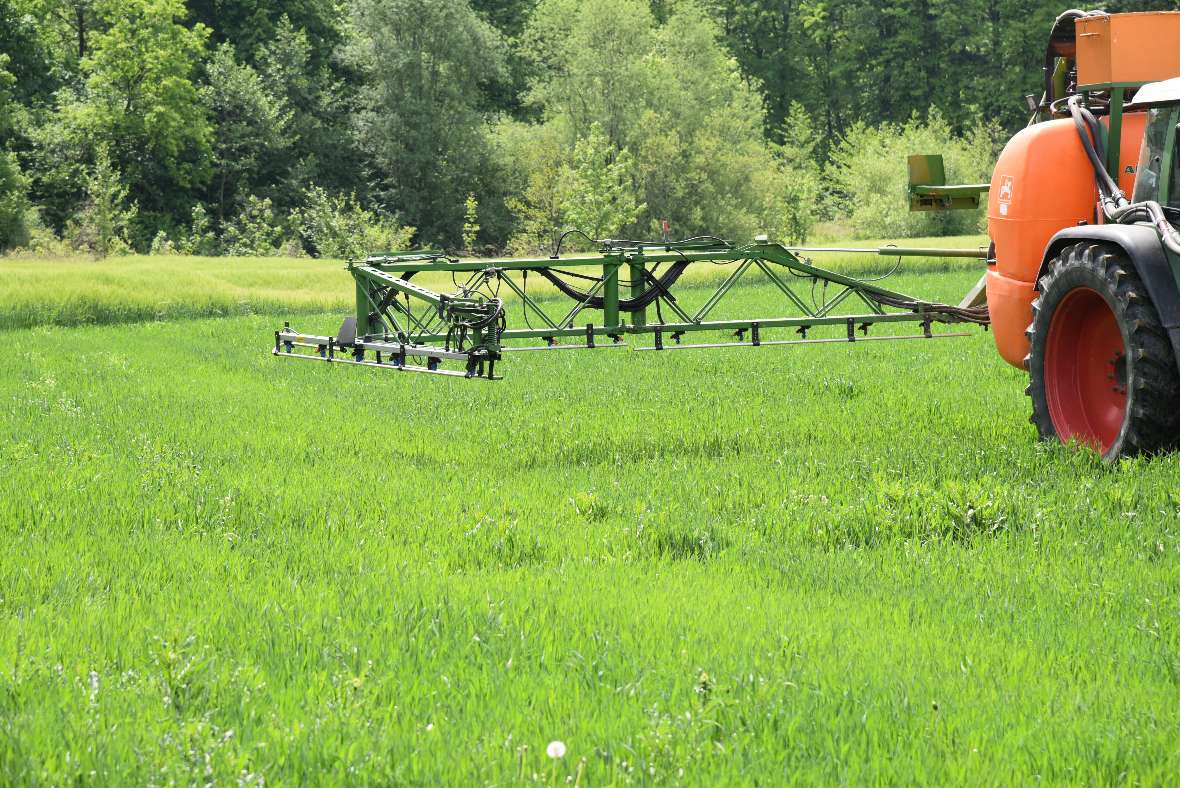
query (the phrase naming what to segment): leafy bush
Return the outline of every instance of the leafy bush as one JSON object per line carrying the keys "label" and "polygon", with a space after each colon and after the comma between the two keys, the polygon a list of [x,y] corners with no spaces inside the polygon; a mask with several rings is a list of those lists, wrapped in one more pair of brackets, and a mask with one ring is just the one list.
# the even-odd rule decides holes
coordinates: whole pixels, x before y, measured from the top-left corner
{"label": "leafy bush", "polygon": [[13,154],[0,153],[0,252],[27,244],[31,235],[26,219],[31,209],[27,194],[27,180],[23,175]]}
{"label": "leafy bush", "polygon": [[846,218],[855,237],[864,238],[929,236],[968,234],[984,231],[987,211],[909,212],[907,191],[907,157],[912,154],[942,153],[949,183],[975,183],[988,181],[998,150],[999,129],[993,125],[980,123],[966,135],[956,136],[938,110],[932,110],[925,122],[916,117],[901,125],[887,123],[875,128],[856,123],[832,151],[832,161],[827,173],[832,190],[832,203],[835,210]]}
{"label": "leafy bush", "polygon": [[587,231],[595,238],[610,237],[632,224],[646,206],[637,204],[632,181],[632,157],[628,149],[614,151],[598,123],[593,123],[589,134],[575,143],[571,162],[563,172],[565,183],[563,202],[564,214],[569,225]]}
{"label": "leafy bush", "polygon": [[[811,156],[767,142],[764,135],[764,108],[756,85],[747,80],[721,44],[716,24],[694,3],[677,4],[664,24],[658,24],[648,4],[639,0],[542,0],[534,13],[522,46],[540,73],[530,97],[544,118],[540,124],[500,123],[494,145],[510,192],[524,197],[509,203],[520,224],[510,247],[517,253],[547,247],[554,231],[566,222],[603,222],[614,231],[651,237],[667,219],[675,237],[712,233],[746,241],[761,233],[801,240],[810,228],[818,195],[818,176]],[[580,139],[584,155],[597,127],[605,142],[596,167],[575,160]]]}
{"label": "leafy bush", "polygon": [[[633,180],[633,159],[628,149],[615,150],[597,123],[593,123],[589,134],[576,142],[569,161],[542,169],[539,177],[531,177],[523,199],[511,202],[523,229],[510,245],[521,253],[538,252],[547,248],[554,230],[578,229],[597,239],[616,236],[624,228],[632,225],[645,206],[637,205]],[[571,250],[587,248],[588,241],[583,236],[570,236],[563,246]]]}
{"label": "leafy bush", "polygon": [[802,104],[796,102],[791,104],[788,115],[781,132],[782,144],[776,149],[781,167],[785,172],[785,189],[782,193],[783,208],[780,235],[789,243],[805,243],[819,217],[822,188],[820,168],[816,160],[818,137],[810,116]]}
{"label": "leafy bush", "polygon": [[474,193],[469,193],[465,201],[465,208],[462,235],[464,249],[469,251],[474,250],[481,227],[479,223],[478,214],[479,203]]}
{"label": "leafy bush", "polygon": [[391,217],[363,208],[354,194],[347,196],[331,195],[318,186],[305,190],[305,205],[293,217],[293,222],[298,229],[308,252],[314,256],[345,259],[408,248],[414,233],[414,228],[404,227]]}
{"label": "leafy bush", "polygon": [[101,145],[97,150],[94,166],[87,172],[85,186],[85,198],[81,211],[68,223],[67,238],[76,249],[84,250],[99,258],[115,254],[125,254],[131,251],[127,233],[138,214],[138,208],[135,204],[127,205],[128,189],[122,183],[119,173],[111,161],[107,148]]}
{"label": "leafy bush", "polygon": [[261,199],[252,195],[247,197],[244,209],[226,225],[222,239],[225,253],[234,256],[273,256],[281,253],[286,231],[284,224],[276,214],[269,198]]}
{"label": "leafy bush", "polygon": [[166,231],[160,230],[153,239],[150,249],[150,254],[154,256],[169,256],[179,254],[179,250],[175,242],[170,237]]}
{"label": "leafy bush", "polygon": [[214,256],[221,253],[221,243],[213,229],[211,218],[203,205],[198,204],[192,209],[189,233],[176,244],[177,249],[181,254],[208,256]]}

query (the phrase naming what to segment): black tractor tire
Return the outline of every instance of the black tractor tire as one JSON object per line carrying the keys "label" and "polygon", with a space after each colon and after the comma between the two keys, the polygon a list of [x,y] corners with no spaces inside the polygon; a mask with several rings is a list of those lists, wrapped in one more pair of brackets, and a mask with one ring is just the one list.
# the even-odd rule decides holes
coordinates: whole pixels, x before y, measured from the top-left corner
{"label": "black tractor tire", "polygon": [[1033,320],[1027,332],[1031,350],[1024,363],[1031,377],[1026,393],[1032,398],[1032,420],[1042,440],[1067,442],[1073,438],[1098,450],[1109,461],[1125,456],[1151,454],[1175,448],[1180,431],[1180,373],[1165,329],[1140,277],[1121,248],[1093,242],[1083,242],[1063,248],[1037,283],[1038,296],[1032,304]]}

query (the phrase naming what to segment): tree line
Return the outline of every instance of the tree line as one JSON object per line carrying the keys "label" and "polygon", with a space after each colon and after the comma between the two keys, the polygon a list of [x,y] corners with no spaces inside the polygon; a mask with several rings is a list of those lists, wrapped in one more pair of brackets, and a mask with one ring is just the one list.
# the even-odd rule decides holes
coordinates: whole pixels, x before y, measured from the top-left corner
{"label": "tree line", "polygon": [[[1027,120],[1022,95],[1037,92],[1046,37],[1060,6],[1037,0],[273,0],[0,0],[0,247],[74,248],[102,255],[120,251],[344,256],[410,244],[482,252],[547,250],[557,228],[577,227],[593,237],[659,234],[666,220],[676,235],[718,234],[741,238],[760,232],[801,241],[817,221],[843,215],[856,233],[960,231],[979,218],[905,217],[895,211],[901,161],[884,161],[912,143],[947,150],[950,175],[971,181],[984,175],[999,143]],[[1121,0],[1110,11],[1173,9],[1177,3]]]}

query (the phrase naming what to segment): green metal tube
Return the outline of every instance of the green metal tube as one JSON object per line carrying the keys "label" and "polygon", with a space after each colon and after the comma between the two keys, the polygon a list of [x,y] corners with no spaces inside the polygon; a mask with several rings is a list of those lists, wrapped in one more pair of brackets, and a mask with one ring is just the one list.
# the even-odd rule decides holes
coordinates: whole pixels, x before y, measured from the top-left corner
{"label": "green metal tube", "polygon": [[619,261],[615,260],[603,263],[603,302],[604,322],[607,328],[616,328],[620,322],[619,291],[619,279],[618,275],[621,265]]}
{"label": "green metal tube", "polygon": [[789,251],[805,254],[840,253],[851,254],[849,253],[875,254],[880,256],[954,258],[981,259],[987,259],[987,251],[981,247],[976,249],[960,249],[886,246],[873,248],[817,247],[787,247]]}
{"label": "green metal tube", "polygon": [[1120,164],[1124,101],[1126,90],[1120,87],[1116,87],[1111,90],[1109,125],[1106,143],[1107,147],[1106,158],[1108,172],[1117,185],[1120,175]]}
{"label": "green metal tube", "polygon": [[371,334],[369,318],[371,311],[366,286],[363,280],[358,277],[355,281],[356,325],[356,333],[358,337]]}
{"label": "green metal tube", "polygon": [[[630,292],[631,298],[635,299],[643,295],[645,287],[644,277],[646,268],[641,255],[637,255],[629,262],[629,274],[631,283]],[[639,326],[646,325],[646,307],[641,307],[630,311],[632,325]]]}

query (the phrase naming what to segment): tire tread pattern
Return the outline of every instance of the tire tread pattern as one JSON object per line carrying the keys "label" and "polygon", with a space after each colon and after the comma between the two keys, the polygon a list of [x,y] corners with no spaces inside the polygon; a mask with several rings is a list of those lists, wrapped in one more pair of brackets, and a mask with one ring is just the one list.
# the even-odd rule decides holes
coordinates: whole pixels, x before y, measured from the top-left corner
{"label": "tire tread pattern", "polygon": [[1038,296],[1032,304],[1033,317],[1026,334],[1030,342],[1030,352],[1023,362],[1031,376],[1026,392],[1032,399],[1031,422],[1035,425],[1042,440],[1058,440],[1049,412],[1044,382],[1044,358],[1047,334],[1055,306],[1077,279],[1089,280],[1086,284],[1101,293],[1111,305],[1123,332],[1127,354],[1127,416],[1116,440],[1105,455],[1107,459],[1166,451],[1175,447],[1180,433],[1180,376],[1167,334],[1141,280],[1120,249],[1098,243],[1084,242],[1067,247],[1054,259],[1036,285]]}

